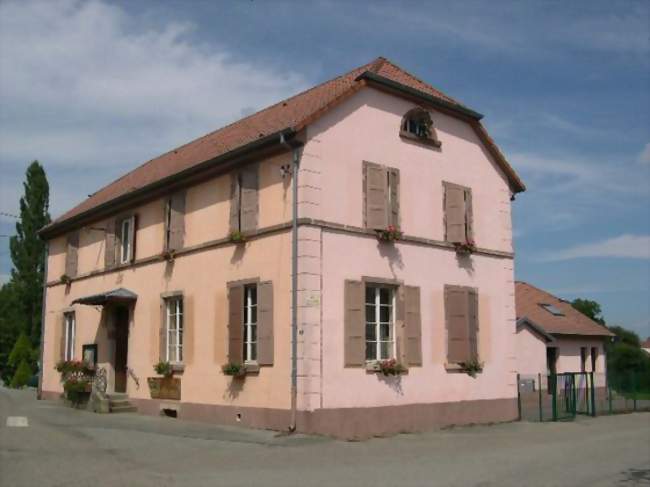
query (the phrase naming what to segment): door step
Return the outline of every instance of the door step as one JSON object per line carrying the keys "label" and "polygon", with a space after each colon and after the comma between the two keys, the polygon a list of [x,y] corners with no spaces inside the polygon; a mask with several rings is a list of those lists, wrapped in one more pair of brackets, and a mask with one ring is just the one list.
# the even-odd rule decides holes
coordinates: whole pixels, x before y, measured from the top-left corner
{"label": "door step", "polygon": [[136,412],[137,408],[131,404],[126,393],[113,393],[107,395],[109,402],[109,408],[111,413],[115,413]]}

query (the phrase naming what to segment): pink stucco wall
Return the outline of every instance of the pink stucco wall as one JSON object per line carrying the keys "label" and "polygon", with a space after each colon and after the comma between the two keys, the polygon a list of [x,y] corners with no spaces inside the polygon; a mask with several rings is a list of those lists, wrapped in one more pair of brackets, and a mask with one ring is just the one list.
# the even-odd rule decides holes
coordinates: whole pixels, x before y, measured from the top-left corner
{"label": "pink stucco wall", "polygon": [[524,327],[519,330],[516,335],[516,344],[517,372],[523,375],[532,375],[537,376],[540,372],[543,376],[547,370],[546,349],[546,343],[541,337]]}

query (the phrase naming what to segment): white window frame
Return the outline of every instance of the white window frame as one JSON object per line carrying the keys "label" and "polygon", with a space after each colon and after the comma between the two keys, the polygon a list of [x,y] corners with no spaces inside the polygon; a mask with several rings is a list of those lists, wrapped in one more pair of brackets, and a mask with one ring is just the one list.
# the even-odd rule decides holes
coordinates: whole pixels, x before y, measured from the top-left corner
{"label": "white window frame", "polygon": [[[166,322],[165,326],[166,336],[166,361],[172,363],[183,363],[183,297],[181,296],[175,296],[165,299],[166,317]],[[170,338],[173,334],[176,342],[172,345]]]}
{"label": "white window frame", "polygon": [[[244,363],[257,363],[257,357],[258,353],[257,346],[257,330],[258,305],[259,297],[257,284],[244,285],[244,308],[243,353]],[[253,303],[253,290],[255,290],[255,299]],[[253,319],[253,310],[255,310],[255,319]],[[255,338],[253,339],[253,334]]]}
{"label": "white window frame", "polygon": [[65,340],[64,359],[67,361],[74,360],[75,345],[76,327],[76,317],[74,312],[64,312],[65,332]]}
{"label": "white window frame", "polygon": [[121,229],[120,254],[120,264],[126,264],[130,261],[131,241],[131,234],[132,230],[131,225],[131,221],[130,217],[125,219],[120,222]]}
{"label": "white window frame", "polygon": [[[385,360],[396,358],[395,337],[395,308],[396,290],[394,286],[385,285],[370,283],[366,283],[364,290],[364,318],[365,326],[366,362],[370,363]],[[388,328],[388,340],[381,340],[381,325],[387,323],[381,322],[381,307],[390,306]],[[375,343],[375,357],[368,359],[367,352],[367,345],[371,342]],[[373,323],[367,320],[367,306],[374,306],[375,319]],[[387,290],[390,294],[388,305],[381,304],[381,290]],[[368,340],[367,330],[369,324],[374,324],[375,330],[375,340]],[[381,351],[381,343],[389,343],[389,356],[383,357]],[[368,288],[374,288],[375,294],[373,303],[367,302]]]}

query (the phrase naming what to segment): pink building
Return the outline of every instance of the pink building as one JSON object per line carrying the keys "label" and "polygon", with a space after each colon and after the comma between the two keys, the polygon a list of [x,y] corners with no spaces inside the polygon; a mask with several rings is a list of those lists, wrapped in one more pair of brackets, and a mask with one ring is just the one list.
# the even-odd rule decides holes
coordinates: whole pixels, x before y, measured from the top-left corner
{"label": "pink building", "polygon": [[[172,409],[180,417],[275,429],[293,429],[348,438],[426,429],[442,425],[513,420],[517,415],[516,340],[511,202],[525,187],[480,123],[482,116],[380,57],[374,61],[151,160],[90,196],[41,232],[49,245],[43,359],[42,396],[57,398],[63,388],[53,366],[61,359],[88,357],[107,373],[108,393],[122,392],[140,412],[155,414]],[[150,390],[147,379],[156,376],[152,367],[159,361],[170,362],[174,370],[174,393]],[[223,364],[242,365],[246,374],[236,377],[223,374]],[[384,375],[379,369],[389,367],[397,375]]]}

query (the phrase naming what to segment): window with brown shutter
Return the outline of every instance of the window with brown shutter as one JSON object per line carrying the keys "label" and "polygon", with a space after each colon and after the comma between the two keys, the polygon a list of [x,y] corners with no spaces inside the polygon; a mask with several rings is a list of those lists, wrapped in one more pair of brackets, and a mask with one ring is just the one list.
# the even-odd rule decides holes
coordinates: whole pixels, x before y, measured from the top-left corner
{"label": "window with brown shutter", "polygon": [[114,238],[114,250],[113,248],[114,259],[116,258],[118,264],[123,265],[133,262],[135,255],[135,248],[136,220],[136,215],[131,215],[131,216],[117,220],[117,224],[115,225],[116,231]]}
{"label": "window with brown shutter", "polygon": [[472,206],[472,198],[471,189],[451,183],[443,182],[444,192],[444,212],[445,234],[445,241],[453,243],[467,243],[473,241]]}
{"label": "window with brown shutter", "polygon": [[399,190],[400,178],[398,169],[391,168],[366,161],[363,162],[364,177],[364,224],[367,229],[381,230],[385,229],[389,226],[400,227],[400,215]]}
{"label": "window with brown shutter", "polygon": [[180,191],[170,196],[166,201],[165,208],[165,251],[179,250],[183,248],[185,228],[184,222],[185,208],[185,191]]}
{"label": "window with brown shutter", "polygon": [[243,334],[244,316],[243,312],[244,308],[244,286],[241,284],[236,284],[228,283],[228,305],[229,309],[228,328],[228,363],[243,364]]}
{"label": "window with brown shutter", "polygon": [[274,331],[273,308],[273,286],[271,281],[259,282],[258,289],[257,338],[257,361],[259,365],[272,365],[274,360]]}
{"label": "window with brown shutter", "polygon": [[364,308],[364,297],[365,289],[362,281],[346,280],[344,286],[344,366],[357,366],[362,367],[365,363],[365,331]]}
{"label": "window with brown shutter", "polygon": [[73,277],[77,275],[78,269],[78,256],[79,236],[79,232],[74,232],[69,234],[67,238],[66,260],[65,265],[65,274],[69,277]]}
{"label": "window with brown shutter", "polygon": [[242,233],[251,232],[257,229],[258,222],[259,204],[258,185],[259,187],[259,167],[256,163],[243,168],[240,172],[234,173],[232,177],[231,190],[230,227],[231,232],[240,232]]}
{"label": "window with brown shutter", "polygon": [[446,285],[445,290],[445,307],[447,334],[447,361],[451,364],[457,364],[466,363],[478,359],[478,333],[479,329],[478,314],[478,294],[476,290],[468,287]]}
{"label": "window with brown shutter", "polygon": [[105,239],[104,254],[104,262],[106,270],[115,267],[116,255],[116,220],[109,220],[106,225]]}
{"label": "window with brown shutter", "polygon": [[417,366],[422,365],[421,334],[420,288],[413,286],[404,286],[405,316],[405,344],[406,348],[405,353],[406,357],[406,361],[409,366]]}

